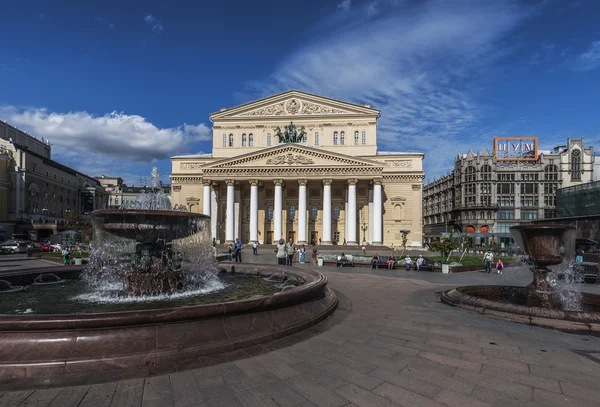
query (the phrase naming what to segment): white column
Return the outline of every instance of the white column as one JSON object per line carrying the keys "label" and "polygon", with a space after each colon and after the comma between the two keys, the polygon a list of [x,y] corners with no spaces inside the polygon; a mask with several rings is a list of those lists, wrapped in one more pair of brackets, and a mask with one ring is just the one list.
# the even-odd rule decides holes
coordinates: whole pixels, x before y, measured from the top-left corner
{"label": "white column", "polygon": [[242,221],[242,210],[241,191],[239,187],[235,189],[234,198],[234,209],[235,213],[234,222],[234,238],[239,238],[241,242],[243,242],[242,229],[241,225]]}
{"label": "white column", "polygon": [[348,179],[348,208],[347,219],[348,217],[347,225],[348,229],[347,234],[347,245],[356,245],[357,243],[356,228],[357,222],[356,218],[357,214],[356,203],[356,183],[359,181],[356,179]]}
{"label": "white column", "polygon": [[274,199],[274,228],[273,243],[276,244],[282,237],[282,188],[283,180],[279,179],[272,180],[275,184]]}
{"label": "white column", "polygon": [[331,238],[332,206],[331,199],[331,187],[332,179],[324,179],[323,182],[324,185],[323,190],[323,227],[322,240],[321,244],[326,245],[332,245]]}
{"label": "white column", "polygon": [[299,186],[299,190],[298,215],[298,244],[308,244],[306,235],[307,231],[307,179],[298,179]]}
{"label": "white column", "polygon": [[369,190],[369,194],[368,215],[368,237],[366,240],[370,245],[373,241],[373,190],[371,187]]}
{"label": "white column", "polygon": [[211,192],[212,190],[211,185],[211,181],[209,180],[204,180],[203,183],[204,183],[203,192],[203,214],[210,216],[211,214]]}
{"label": "white column", "polygon": [[235,213],[234,209],[235,207],[235,191],[234,180],[226,180],[227,188],[227,202],[226,204],[227,210],[225,215],[226,219],[226,228],[225,243],[230,243],[234,241],[235,224],[234,221]]}
{"label": "white column", "polygon": [[383,245],[382,234],[382,194],[382,190],[381,179],[374,179],[373,182],[373,223],[372,227],[373,233],[373,245]]}
{"label": "white column", "polygon": [[218,199],[217,192],[215,188],[211,188],[211,227],[211,239],[216,239],[220,241],[220,236],[217,235],[218,225],[220,221],[218,215]]}
{"label": "white column", "polygon": [[250,242],[254,242],[258,241],[258,180],[249,180],[251,186],[250,201]]}

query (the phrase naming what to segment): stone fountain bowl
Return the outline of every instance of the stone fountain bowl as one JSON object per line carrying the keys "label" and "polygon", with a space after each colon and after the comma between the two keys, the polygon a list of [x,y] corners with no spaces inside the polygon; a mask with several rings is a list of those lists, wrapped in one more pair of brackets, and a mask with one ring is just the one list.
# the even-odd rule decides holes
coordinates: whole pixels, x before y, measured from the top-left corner
{"label": "stone fountain bowl", "polygon": [[570,235],[575,233],[575,227],[571,225],[555,224],[548,225],[530,224],[525,224],[511,227],[510,231],[517,244],[529,257],[532,263],[538,266],[545,267],[560,264],[563,260],[565,255],[564,244],[564,239]]}
{"label": "stone fountain bowl", "polygon": [[180,211],[156,210],[98,210],[91,213],[94,233],[100,235],[104,233],[145,242],[154,242],[160,239],[167,241],[184,238],[188,236],[203,232],[208,232],[211,218],[207,215]]}
{"label": "stone fountain bowl", "polygon": [[[168,308],[87,314],[24,314],[16,315],[0,314],[0,385],[23,388],[67,384],[90,384],[122,378],[141,377],[201,367],[209,360],[217,360],[221,354],[267,342],[305,329],[324,319],[334,311],[337,305],[336,295],[327,288],[327,278],[320,272],[287,266],[285,272],[306,282],[302,285],[273,295],[228,302]],[[30,284],[36,276],[49,269],[38,269],[19,272],[3,277],[19,284]],[[75,277],[81,270],[80,266],[52,267],[51,272],[63,277]],[[274,265],[252,265],[262,269],[265,276],[282,272]],[[243,274],[243,266],[236,271]]]}
{"label": "stone fountain bowl", "polygon": [[556,298],[546,296],[525,287],[494,285],[480,285],[478,286],[463,286],[443,292],[440,298],[443,303],[485,315],[525,324],[557,329],[562,331],[600,336],[600,295],[581,293],[581,310],[571,310],[565,309],[561,302]]}

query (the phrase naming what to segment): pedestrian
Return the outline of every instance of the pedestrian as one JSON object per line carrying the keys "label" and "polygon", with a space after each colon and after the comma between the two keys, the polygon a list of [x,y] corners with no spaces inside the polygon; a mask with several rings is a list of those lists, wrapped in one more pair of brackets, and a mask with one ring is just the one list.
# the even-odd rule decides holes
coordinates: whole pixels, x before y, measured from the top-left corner
{"label": "pedestrian", "polygon": [[216,238],[213,237],[212,243],[213,247],[216,247]]}
{"label": "pedestrian", "polygon": [[422,256],[420,254],[415,263],[416,265],[416,271],[419,272],[422,265],[424,261],[424,260]]}
{"label": "pedestrian", "polygon": [[343,246],[346,246],[347,243],[345,237],[343,240]]}
{"label": "pedestrian", "polygon": [[234,248],[234,252],[235,262],[237,262],[241,263],[242,261],[241,252],[243,247],[243,243],[238,238],[235,239]]}
{"label": "pedestrian", "polygon": [[406,271],[410,271],[411,266],[412,262],[412,261],[409,255],[407,255],[404,260],[404,264],[405,264]]}
{"label": "pedestrian", "polygon": [[366,248],[364,244],[363,243],[361,250],[362,248],[362,255],[366,255]]}
{"label": "pedestrian", "polygon": [[62,250],[61,254],[63,258],[63,262],[65,266],[70,264],[70,254],[69,247],[67,246]]}
{"label": "pedestrian", "polygon": [[293,258],[295,253],[295,246],[291,237],[286,245],[287,260],[287,264],[288,266],[292,266],[293,262]]}
{"label": "pedestrian", "polygon": [[305,246],[306,245],[302,245],[302,247],[300,249],[300,262],[301,264],[305,264],[305,258],[307,250]]}
{"label": "pedestrian", "polygon": [[285,265],[286,263],[287,257],[285,240],[284,239],[280,239],[275,249],[276,257],[277,257],[278,265]]}
{"label": "pedestrian", "polygon": [[391,245],[392,253],[396,252],[395,251],[395,246],[393,242]]}
{"label": "pedestrian", "polygon": [[496,264],[497,272],[498,275],[502,275],[503,273],[503,263],[501,259],[499,259]]}
{"label": "pedestrian", "polygon": [[258,242],[255,241],[252,246],[254,256],[255,255],[257,255]]}
{"label": "pedestrian", "polygon": [[484,269],[487,273],[491,273],[492,265],[494,256],[492,252],[489,250],[487,250],[483,257],[484,265]]}
{"label": "pedestrian", "polygon": [[227,248],[227,253],[229,262],[231,262],[233,259],[233,248],[231,244],[229,244]]}
{"label": "pedestrian", "polygon": [[316,266],[318,262],[318,252],[316,248],[314,248],[312,253],[311,260],[312,265],[314,265]]}
{"label": "pedestrian", "polygon": [[319,238],[319,247],[321,245],[322,239],[323,238]]}

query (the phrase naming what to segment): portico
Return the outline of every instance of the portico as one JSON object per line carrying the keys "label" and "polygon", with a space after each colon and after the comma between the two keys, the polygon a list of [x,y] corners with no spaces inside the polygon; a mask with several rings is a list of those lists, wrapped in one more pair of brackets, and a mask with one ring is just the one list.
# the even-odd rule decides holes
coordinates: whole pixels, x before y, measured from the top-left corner
{"label": "portico", "polygon": [[350,104],[296,91],[292,91],[231,109],[226,109],[212,115],[214,135],[212,153],[172,157],[172,203],[186,205],[190,211],[212,215],[212,236],[221,243],[234,241],[236,237],[244,242],[275,243],[280,239],[292,239],[298,244],[377,244],[400,243],[400,229],[412,230],[409,245],[419,246],[421,238],[421,187],[424,174],[421,165],[423,154],[408,152],[376,152],[376,121],[380,112],[369,107]]}

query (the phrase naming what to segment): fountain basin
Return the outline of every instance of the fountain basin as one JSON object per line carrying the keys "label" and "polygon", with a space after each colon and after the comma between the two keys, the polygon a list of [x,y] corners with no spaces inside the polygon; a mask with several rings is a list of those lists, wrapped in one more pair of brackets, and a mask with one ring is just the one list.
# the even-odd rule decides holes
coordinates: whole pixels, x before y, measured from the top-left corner
{"label": "fountain basin", "polygon": [[[327,278],[321,273],[310,270],[288,267],[285,273],[304,280],[305,284],[276,294],[237,301],[158,309],[78,314],[46,314],[0,315],[0,382],[13,384],[20,379],[38,383],[51,379],[55,384],[68,381],[69,384],[98,382],[117,377],[137,377],[180,370],[187,366],[200,367],[202,358],[262,343],[294,333],[319,322],[335,310],[337,303],[334,293],[326,288]],[[29,270],[2,277],[24,284],[47,270]],[[76,275],[82,268],[70,267],[53,267],[50,271],[60,277]],[[252,265],[261,269],[264,276],[281,271],[276,267],[268,265]],[[236,271],[243,274],[246,269],[240,268]]]}
{"label": "fountain basin", "polygon": [[[581,293],[581,310],[575,311],[563,310],[559,300],[550,299],[549,301],[540,294],[526,287],[522,287],[495,285],[480,285],[478,286],[463,286],[443,292],[440,297],[443,303],[461,308],[484,315],[519,323],[555,329],[567,332],[600,336],[600,295]],[[550,306],[541,306],[545,303]]]}

